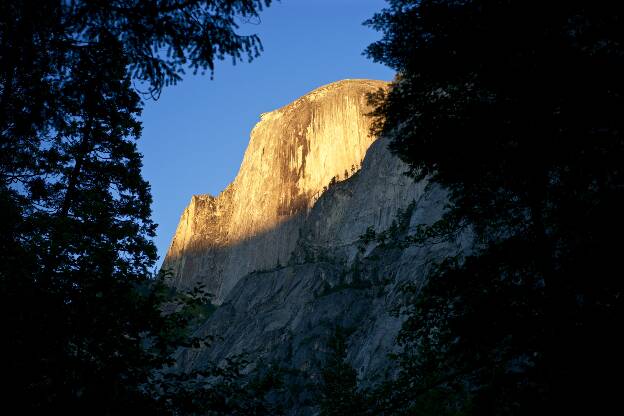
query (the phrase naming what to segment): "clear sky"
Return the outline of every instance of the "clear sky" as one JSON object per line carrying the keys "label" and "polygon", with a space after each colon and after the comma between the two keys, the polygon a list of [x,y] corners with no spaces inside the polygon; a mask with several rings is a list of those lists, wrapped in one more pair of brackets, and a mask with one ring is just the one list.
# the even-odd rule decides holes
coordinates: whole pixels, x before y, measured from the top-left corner
{"label": "clear sky", "polygon": [[249,134],[261,113],[276,109],[320,86],[345,78],[363,78],[389,80],[395,75],[389,68],[374,63],[362,55],[364,48],[381,36],[361,23],[386,5],[385,0],[281,0],[262,12],[260,22],[241,24],[240,33],[258,33],[265,48],[263,54],[251,63],[240,63],[234,66],[228,60],[218,63],[212,81],[209,75],[201,76],[187,75],[182,83],[164,90],[158,101],[146,101],[142,119],[144,130],[138,147],[144,156],[144,177],[151,183],[153,198],[153,220],[159,224],[156,241],[161,262],[165,254],[182,212],[193,194],[209,193],[216,196],[235,178],[249,139]]}

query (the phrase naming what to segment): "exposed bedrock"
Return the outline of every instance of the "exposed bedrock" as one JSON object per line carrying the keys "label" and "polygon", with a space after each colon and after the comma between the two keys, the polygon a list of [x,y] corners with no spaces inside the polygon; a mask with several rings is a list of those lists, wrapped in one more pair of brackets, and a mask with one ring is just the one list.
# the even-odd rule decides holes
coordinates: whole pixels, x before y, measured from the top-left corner
{"label": "exposed bedrock", "polygon": [[262,114],[261,120],[254,128],[238,174],[233,182],[218,196],[195,195],[182,215],[175,235],[167,252],[163,266],[173,271],[176,287],[188,287],[199,281],[204,282],[208,290],[215,295],[215,302],[220,304],[240,278],[251,271],[273,267],[286,262],[294,249],[298,234],[310,209],[332,179],[342,180],[358,169],[368,148],[374,139],[369,133],[371,121],[366,115],[370,110],[366,94],[387,86],[386,82],[367,80],[343,80],[317,89],[290,104],[271,112]]}
{"label": "exposed bedrock", "polygon": [[[250,362],[249,371],[272,363],[287,368],[286,392],[278,399],[292,415],[315,414],[312,392],[306,387],[319,381],[320,370],[327,355],[327,341],[336,325],[348,331],[348,360],[356,370],[363,386],[378,381],[395,371],[387,354],[397,350],[395,341],[402,319],[391,312],[400,304],[403,295],[400,289],[405,282],[422,282],[431,261],[458,250],[466,241],[407,246],[395,244],[422,224],[430,224],[441,216],[446,201],[444,192],[404,175],[408,167],[388,151],[389,139],[369,137],[370,120],[366,94],[380,88],[386,88],[386,82],[364,80],[345,80],[320,88],[285,107],[264,115],[254,130],[239,173],[234,182],[218,196],[194,196],[182,217],[165,262],[173,271],[179,288],[201,280],[215,294],[219,307],[198,330],[199,334],[215,335],[219,340],[210,347],[180,352],[179,363],[186,368],[201,368],[205,363],[219,361],[236,354],[245,354]],[[386,232],[387,242],[364,242],[359,238],[369,227]]]}

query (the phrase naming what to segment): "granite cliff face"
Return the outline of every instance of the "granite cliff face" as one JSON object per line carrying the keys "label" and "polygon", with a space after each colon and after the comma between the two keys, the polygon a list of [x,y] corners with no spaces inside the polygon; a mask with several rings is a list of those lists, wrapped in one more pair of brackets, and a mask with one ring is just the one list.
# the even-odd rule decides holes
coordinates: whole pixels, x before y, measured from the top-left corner
{"label": "granite cliff face", "polygon": [[182,215],[163,265],[174,273],[176,287],[188,287],[199,281],[204,282],[208,290],[215,295],[215,302],[220,304],[240,278],[251,271],[270,268],[287,262],[295,246],[300,229],[310,209],[333,177],[342,180],[356,171],[374,138],[369,135],[370,118],[365,115],[370,109],[367,103],[367,93],[386,87],[386,82],[367,80],[344,80],[317,89],[290,104],[271,112],[262,114],[260,122],[255,126],[239,172],[234,181],[219,196],[195,195]]}
{"label": "granite cliff face", "polygon": [[[183,214],[165,263],[175,271],[177,285],[184,287],[195,281],[203,281],[217,296],[219,307],[198,330],[198,335],[216,335],[220,340],[208,348],[184,350],[179,353],[179,364],[187,368],[200,368],[210,362],[218,362],[236,354],[245,354],[250,363],[249,372],[273,363],[287,369],[284,391],[274,398],[284,405],[289,415],[314,415],[318,410],[314,405],[313,390],[304,387],[318,382],[321,368],[327,356],[327,343],[335,327],[340,326],[348,332],[348,360],[358,372],[358,377],[363,386],[379,381],[395,370],[387,355],[396,350],[395,339],[402,321],[391,312],[400,304],[403,295],[400,289],[405,282],[421,282],[432,260],[456,251],[466,244],[466,238],[450,243],[405,246],[397,243],[421,224],[430,224],[442,214],[446,199],[443,191],[405,176],[406,166],[387,150],[389,139],[368,137],[366,93],[387,85],[380,81],[348,80],[322,87],[287,106],[265,115],[255,128],[240,171],[235,181],[219,197],[195,196]],[[385,232],[386,240],[364,243],[360,237],[369,227]],[[324,189],[335,175],[340,178]]]}

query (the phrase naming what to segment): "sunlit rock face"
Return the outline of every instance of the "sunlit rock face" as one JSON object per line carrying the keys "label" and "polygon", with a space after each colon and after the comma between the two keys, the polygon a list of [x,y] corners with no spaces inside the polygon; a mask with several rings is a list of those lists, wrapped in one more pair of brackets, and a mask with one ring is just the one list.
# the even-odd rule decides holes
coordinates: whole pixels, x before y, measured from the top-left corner
{"label": "sunlit rock face", "polygon": [[[387,85],[380,81],[348,80],[323,87],[280,109],[264,115],[254,130],[238,176],[219,197],[195,196],[183,214],[165,263],[173,269],[178,287],[201,281],[215,294],[220,305],[196,330],[196,335],[214,337],[219,341],[197,349],[183,349],[178,352],[178,364],[187,369],[201,369],[212,363],[219,363],[241,353],[250,361],[245,371],[263,373],[270,365],[284,368],[284,389],[275,393],[273,400],[283,406],[288,416],[313,416],[318,414],[317,392],[309,387],[319,383],[322,367],[328,358],[328,345],[337,326],[348,333],[346,358],[356,371],[361,386],[367,387],[379,382],[397,370],[387,354],[397,352],[396,337],[403,319],[392,312],[399,309],[406,295],[402,289],[406,283],[422,285],[431,263],[468,246],[470,239],[463,235],[455,241],[435,241],[425,244],[404,244],[405,238],[440,218],[447,201],[445,191],[404,175],[409,168],[388,150],[390,137],[370,138],[366,94]],[[364,242],[360,237],[371,226],[386,239]],[[333,177],[339,178],[325,189]]]}
{"label": "sunlit rock face", "polygon": [[[195,195],[183,213],[163,265],[174,273],[174,284],[178,287],[188,287],[198,282],[204,283],[208,291],[215,295],[214,303],[221,303],[240,279],[250,272],[270,269],[288,262],[312,207],[333,178],[342,181],[357,171],[369,147],[375,138],[370,135],[371,118],[366,115],[371,109],[368,104],[367,94],[388,85],[384,82],[368,80],[343,80],[317,89],[290,104],[271,112],[262,114],[260,122],[255,126],[239,172],[234,181],[218,196]],[[326,231],[318,230],[320,237]]]}
{"label": "sunlit rock face", "polygon": [[[409,235],[413,235],[421,224],[430,224],[439,219],[446,202],[445,192],[403,174],[408,168],[388,150],[389,138],[380,138],[370,145],[360,170],[352,176],[329,187],[314,204],[297,234],[298,238],[291,256],[286,263],[263,270],[254,271],[241,278],[216,310],[197,330],[196,335],[216,337],[219,341],[207,347],[181,351],[178,357],[179,364],[185,369],[201,369],[210,363],[220,363],[232,356],[242,354],[251,362],[246,371],[262,371],[269,366],[284,367],[284,385],[288,387],[275,398],[275,402],[283,405],[287,416],[318,416],[318,392],[309,387],[320,383],[321,369],[327,360],[330,341],[337,326],[347,332],[347,361],[357,372],[360,385],[367,388],[395,372],[396,367],[387,354],[397,352],[396,337],[403,319],[392,312],[400,309],[404,295],[402,288],[407,283],[421,284],[432,262],[460,249],[463,241],[412,245],[396,244]],[[383,244],[377,241],[366,244],[359,238],[370,227],[387,233],[388,241]]]}

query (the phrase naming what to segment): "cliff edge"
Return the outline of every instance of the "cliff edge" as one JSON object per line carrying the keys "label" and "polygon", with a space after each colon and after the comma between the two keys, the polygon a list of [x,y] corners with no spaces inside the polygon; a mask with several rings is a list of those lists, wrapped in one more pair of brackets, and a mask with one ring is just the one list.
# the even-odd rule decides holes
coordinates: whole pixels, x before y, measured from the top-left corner
{"label": "cliff edge", "polygon": [[162,266],[173,273],[175,287],[187,288],[201,281],[215,297],[213,302],[220,304],[230,291],[243,276],[253,271],[268,269],[287,262],[296,244],[300,230],[311,208],[329,184],[346,179],[358,170],[370,145],[376,139],[370,135],[371,118],[366,115],[370,110],[366,94],[388,86],[386,82],[370,80],[342,80],[319,88],[283,107],[261,115],[261,120],[252,130],[249,144],[239,171],[234,181],[219,196],[195,195],[183,213]]}

